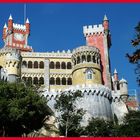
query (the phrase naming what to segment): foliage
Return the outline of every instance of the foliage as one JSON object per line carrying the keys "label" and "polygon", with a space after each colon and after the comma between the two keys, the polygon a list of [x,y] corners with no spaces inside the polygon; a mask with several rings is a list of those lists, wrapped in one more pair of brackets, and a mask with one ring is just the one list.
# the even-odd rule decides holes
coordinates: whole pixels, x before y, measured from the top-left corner
{"label": "foliage", "polygon": [[113,122],[109,121],[106,121],[102,119],[97,118],[93,118],[89,120],[89,124],[85,127],[85,134],[83,135],[97,137],[101,137],[112,136],[113,134],[113,130],[114,126]]}
{"label": "foliage", "polygon": [[37,128],[41,127],[43,118],[47,115],[52,113],[50,109],[47,105],[46,99],[45,99],[37,94],[33,88],[29,87],[25,87],[25,85],[21,83],[14,84],[6,83],[2,83],[1,81],[0,86],[0,136],[20,136],[24,133],[26,134],[30,132],[35,129],[39,129]]}
{"label": "foliage", "polygon": [[130,55],[127,53],[126,55],[128,58],[130,63],[136,64],[137,65],[135,71],[135,72],[137,76],[137,80],[139,87],[140,85],[140,60],[139,62],[140,58],[140,48],[138,48],[138,47],[140,43],[140,21],[137,26],[135,28],[135,39],[131,40],[132,47],[133,46],[136,50],[132,53],[134,54]]}
{"label": "foliage", "polygon": [[119,129],[116,131],[118,131],[117,135],[120,136],[130,136],[128,137],[136,136],[140,136],[140,111],[132,111],[127,114],[126,115],[124,118],[124,120],[123,124],[120,124],[117,129]]}
{"label": "foliage", "polygon": [[59,115],[58,119],[59,123],[59,127],[61,134],[61,135],[68,136],[72,136],[70,137],[76,136],[80,136],[80,132],[82,131],[82,127],[81,127],[80,123],[82,119],[82,117],[84,114],[84,110],[80,108],[81,109],[77,109],[75,103],[75,101],[82,97],[81,91],[77,91],[75,92],[66,92],[61,94],[59,98],[56,99],[55,110],[56,108],[57,112],[59,112],[60,115]]}

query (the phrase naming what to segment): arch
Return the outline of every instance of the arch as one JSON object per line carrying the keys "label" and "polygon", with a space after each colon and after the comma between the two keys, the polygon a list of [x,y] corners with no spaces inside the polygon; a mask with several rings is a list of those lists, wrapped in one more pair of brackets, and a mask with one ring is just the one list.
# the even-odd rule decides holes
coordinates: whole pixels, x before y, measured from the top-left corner
{"label": "arch", "polygon": [[39,85],[43,85],[44,83],[44,79],[45,78],[41,77],[39,79]]}
{"label": "arch", "polygon": [[61,68],[64,69],[66,69],[66,63],[64,62],[61,63]]}
{"label": "arch", "polygon": [[34,68],[38,68],[38,62],[36,60],[34,63]]}
{"label": "arch", "polygon": [[60,85],[60,78],[58,76],[56,79],[56,85]]}
{"label": "arch", "polygon": [[28,62],[24,61],[22,63],[22,68],[27,68],[27,63]]}
{"label": "arch", "polygon": [[33,82],[33,84],[37,85],[38,83],[38,77],[34,77]]}
{"label": "arch", "polygon": [[84,55],[82,55],[82,62],[86,62],[86,56]]}
{"label": "arch", "polygon": [[67,69],[72,69],[72,65],[71,62],[67,62]]}
{"label": "arch", "polygon": [[56,69],[60,69],[60,62],[56,62]]}
{"label": "arch", "polygon": [[54,63],[55,62],[51,61],[49,67],[51,68],[49,69],[54,69]]}
{"label": "arch", "polygon": [[67,80],[67,85],[72,85],[72,78],[69,77]]}
{"label": "arch", "polygon": [[78,55],[77,60],[77,64],[81,63],[80,62],[80,57]]}
{"label": "arch", "polygon": [[32,61],[29,61],[28,64],[28,68],[32,68]]}
{"label": "arch", "polygon": [[31,85],[32,83],[32,77],[28,77],[27,82],[27,84]]}
{"label": "arch", "polygon": [[39,68],[42,69],[44,69],[44,62],[42,60],[39,64]]}
{"label": "arch", "polygon": [[50,85],[55,85],[55,81],[54,77],[51,77],[50,80]]}
{"label": "arch", "polygon": [[66,85],[66,78],[64,76],[62,79],[62,85]]}
{"label": "arch", "polygon": [[91,55],[88,55],[87,58],[87,62],[91,62]]}

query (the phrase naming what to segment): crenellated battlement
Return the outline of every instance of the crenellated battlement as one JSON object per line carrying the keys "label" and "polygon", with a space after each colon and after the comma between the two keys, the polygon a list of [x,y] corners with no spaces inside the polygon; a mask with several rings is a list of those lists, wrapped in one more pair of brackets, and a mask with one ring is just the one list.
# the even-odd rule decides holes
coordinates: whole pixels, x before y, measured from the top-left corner
{"label": "crenellated battlement", "polygon": [[21,24],[17,24],[13,23],[13,28],[17,30],[27,31],[26,30],[26,26]]}
{"label": "crenellated battlement", "polygon": [[102,24],[98,24],[100,25],[95,25],[83,26],[83,33],[85,37],[88,35],[99,34],[104,32],[104,28]]}
{"label": "crenellated battlement", "polygon": [[14,48],[7,47],[3,47],[5,48],[0,49],[0,56],[6,56],[8,54],[12,56],[14,53],[14,56],[19,57],[20,55],[20,51]]}

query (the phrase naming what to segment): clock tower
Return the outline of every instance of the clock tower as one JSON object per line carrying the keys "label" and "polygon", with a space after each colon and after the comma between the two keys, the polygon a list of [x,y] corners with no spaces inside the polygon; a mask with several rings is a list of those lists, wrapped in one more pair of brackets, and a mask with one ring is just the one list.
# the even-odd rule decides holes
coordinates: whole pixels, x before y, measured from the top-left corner
{"label": "clock tower", "polygon": [[15,48],[21,51],[30,52],[32,51],[32,47],[28,45],[28,38],[30,34],[30,25],[29,20],[27,17],[26,23],[23,25],[14,23],[13,20],[12,16],[10,14],[8,21],[8,28],[5,22],[5,24],[3,30],[3,37],[2,37],[4,41],[5,45],[3,46],[8,47]]}

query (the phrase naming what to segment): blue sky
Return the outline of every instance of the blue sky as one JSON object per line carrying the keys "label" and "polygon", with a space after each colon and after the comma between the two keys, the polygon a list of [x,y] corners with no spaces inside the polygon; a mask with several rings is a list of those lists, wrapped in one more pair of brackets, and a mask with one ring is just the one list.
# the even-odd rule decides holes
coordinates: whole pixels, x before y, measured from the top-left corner
{"label": "blue sky", "polygon": [[[85,39],[82,32],[82,27],[85,25],[101,24],[103,19],[104,14],[106,14],[110,22],[110,29],[112,37],[112,45],[110,50],[111,68],[113,73],[115,67],[119,74],[119,78],[125,78],[128,82],[129,89],[137,89],[136,77],[134,71],[135,66],[129,63],[125,55],[128,52],[133,52],[134,50],[131,46],[130,41],[134,38],[135,34],[134,28],[140,20],[140,3],[134,4],[118,4],[120,3],[114,4],[89,3],[85,4],[80,3],[74,4],[67,4],[61,3],[57,4],[53,3],[54,4],[44,3],[28,3],[26,6],[27,11],[26,14],[31,24],[31,34],[29,38],[29,45],[31,45],[35,51],[40,52],[47,52],[61,50],[59,51],[71,49],[71,50],[81,45],[85,45]],[[24,20],[24,16],[23,13],[24,5],[16,3],[8,4],[4,4],[0,3],[0,33],[2,33],[3,26],[8,19],[11,12],[15,23],[23,24]],[[3,46],[3,42],[1,38],[0,43],[1,47]]]}

